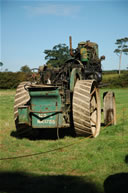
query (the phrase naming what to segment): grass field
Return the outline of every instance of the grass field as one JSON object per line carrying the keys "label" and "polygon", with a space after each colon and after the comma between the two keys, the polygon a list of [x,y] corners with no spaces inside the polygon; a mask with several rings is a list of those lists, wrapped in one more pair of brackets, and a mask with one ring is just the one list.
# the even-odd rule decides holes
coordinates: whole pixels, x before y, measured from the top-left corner
{"label": "grass field", "polygon": [[[119,78],[119,75],[117,74],[104,74],[103,76],[103,80],[108,80],[112,78],[112,79],[117,78]],[[122,77],[122,74],[121,75]]]}
{"label": "grass field", "polygon": [[[117,115],[117,126],[101,127],[100,135],[94,139],[88,139],[80,137],[74,138],[66,135],[63,139],[55,140],[38,140],[20,139],[10,136],[11,132],[15,130],[13,118],[13,109],[15,90],[0,90],[0,158],[12,157],[31,154],[48,151],[54,149],[70,144],[75,143],[74,145],[55,151],[50,152],[46,154],[42,154],[35,156],[16,159],[4,160],[0,160],[0,193],[73,193],[103,193],[105,188],[105,193],[121,193],[120,188],[125,187],[125,181],[128,180],[128,89],[114,89],[116,97]],[[101,96],[104,91],[106,89],[101,89]],[[115,192],[111,189],[118,188]]]}

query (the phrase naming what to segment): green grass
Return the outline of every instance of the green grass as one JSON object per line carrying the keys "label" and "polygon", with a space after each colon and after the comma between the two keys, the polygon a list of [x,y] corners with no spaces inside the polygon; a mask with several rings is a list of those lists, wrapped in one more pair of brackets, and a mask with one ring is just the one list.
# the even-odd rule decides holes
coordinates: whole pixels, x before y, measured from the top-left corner
{"label": "green grass", "polygon": [[[118,78],[119,76],[119,74],[103,74],[103,81],[115,78]],[[121,75],[122,77],[122,74]]]}
{"label": "green grass", "polygon": [[113,74],[115,73],[111,74],[103,74],[102,79],[103,79],[102,82],[103,84],[107,84],[109,88],[123,88],[121,87],[126,88],[128,87],[128,71],[124,71],[126,72],[121,72],[120,77],[119,74]]}
{"label": "green grass", "polygon": [[[104,188],[103,185],[106,178],[113,174],[125,172],[128,172],[128,164],[125,163],[125,159],[128,154],[128,89],[114,89],[116,97],[117,117],[117,126],[102,127],[100,134],[97,138],[93,139],[79,138],[65,137],[64,139],[54,140],[38,140],[20,139],[10,136],[10,133],[15,130],[15,127],[13,117],[13,109],[15,90],[0,90],[0,158],[17,156],[31,154],[50,150],[64,146],[76,142],[74,145],[57,151],[45,154],[24,158],[0,161],[0,193],[38,193],[42,192],[47,193],[71,193],[84,192],[89,193],[104,192]],[[105,90],[107,89],[101,89],[101,95]]]}

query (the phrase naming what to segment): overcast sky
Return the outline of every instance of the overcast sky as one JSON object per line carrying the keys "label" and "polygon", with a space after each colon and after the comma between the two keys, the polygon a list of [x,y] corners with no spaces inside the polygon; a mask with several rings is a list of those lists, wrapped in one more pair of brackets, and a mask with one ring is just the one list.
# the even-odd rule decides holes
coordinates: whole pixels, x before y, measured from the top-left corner
{"label": "overcast sky", "polygon": [[[45,54],[43,53],[45,49],[52,49],[56,45],[60,43],[64,43],[69,45],[69,37],[71,34],[72,38],[73,48],[76,48],[79,42],[89,40],[95,42],[99,44],[99,55],[106,55],[106,60],[102,62],[103,70],[118,69],[119,57],[113,52],[116,47],[115,43],[116,39],[128,37],[128,1],[118,0],[99,1],[95,0],[86,1],[77,1],[73,0],[67,1],[47,1],[39,0],[41,1],[19,0],[0,0],[0,17],[1,21],[0,26],[1,32],[0,30],[1,44],[0,59],[4,64],[3,70],[7,69],[10,71],[16,71],[20,70],[21,66],[27,65],[31,68],[37,67],[46,63],[44,58]],[[122,69],[126,69],[128,65],[128,56],[123,55],[122,65]]]}

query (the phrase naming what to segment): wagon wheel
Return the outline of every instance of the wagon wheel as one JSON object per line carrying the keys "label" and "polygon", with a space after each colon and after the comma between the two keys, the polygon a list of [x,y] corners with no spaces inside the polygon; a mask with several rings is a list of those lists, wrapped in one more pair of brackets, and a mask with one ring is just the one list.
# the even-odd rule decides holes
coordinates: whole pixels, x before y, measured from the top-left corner
{"label": "wagon wheel", "polygon": [[116,107],[115,96],[114,92],[108,91],[110,92],[107,92],[103,93],[103,99],[104,109],[103,107],[104,115],[104,124],[106,125],[110,124],[108,125],[116,125]]}
{"label": "wagon wheel", "polygon": [[73,120],[74,128],[76,135],[84,136],[88,136],[97,137],[100,131],[101,115],[100,99],[99,95],[99,91],[94,80],[81,80],[77,81],[74,89],[73,98]]}

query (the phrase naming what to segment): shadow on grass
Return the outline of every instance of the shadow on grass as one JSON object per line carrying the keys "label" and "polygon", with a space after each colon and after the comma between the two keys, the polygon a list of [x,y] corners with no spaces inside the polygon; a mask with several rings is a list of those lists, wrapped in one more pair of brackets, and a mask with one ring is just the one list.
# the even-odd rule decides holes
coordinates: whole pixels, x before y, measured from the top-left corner
{"label": "shadow on grass", "polygon": [[125,163],[128,164],[128,155],[126,155],[125,158]]}
{"label": "shadow on grass", "polygon": [[92,183],[87,179],[83,177],[71,176],[60,175],[56,176],[48,176],[50,175],[44,176],[46,175],[41,176],[37,176],[21,172],[0,172],[0,192],[9,193],[79,193],[77,192],[84,193],[102,193],[98,191],[98,189],[95,184]]}
{"label": "shadow on grass", "polygon": [[104,182],[104,189],[105,193],[128,193],[128,173],[116,173],[118,174],[110,175]]}
{"label": "shadow on grass", "polygon": [[74,137],[75,135],[73,129],[74,128],[61,128],[58,130],[55,128],[49,128],[45,129],[36,129],[30,130],[30,131],[25,133],[25,132],[20,134],[20,133],[16,131],[12,131],[10,135],[13,137],[20,139],[25,138],[32,140],[42,140],[40,139],[44,140],[42,139],[47,140],[55,140],[59,138],[64,138],[66,136],[70,136]]}
{"label": "shadow on grass", "polygon": [[[104,189],[105,193],[128,193],[128,173],[119,173],[112,175],[108,176],[104,182]],[[128,163],[128,155],[126,155],[124,160],[127,165]]]}

